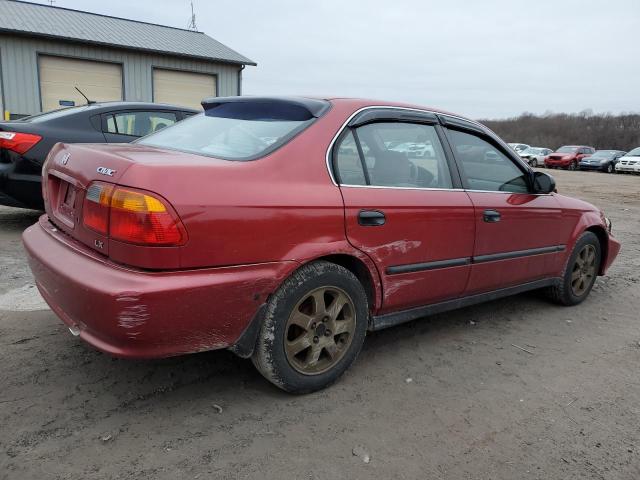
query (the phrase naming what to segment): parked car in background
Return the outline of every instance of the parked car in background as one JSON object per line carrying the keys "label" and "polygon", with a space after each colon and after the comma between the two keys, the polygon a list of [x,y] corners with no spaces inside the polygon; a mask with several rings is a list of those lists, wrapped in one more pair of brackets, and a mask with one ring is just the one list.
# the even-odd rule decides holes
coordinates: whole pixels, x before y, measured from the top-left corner
{"label": "parked car in background", "polygon": [[429,142],[404,142],[388,148],[389,150],[401,152],[406,153],[409,158],[434,157],[435,152],[432,146]]}
{"label": "parked car in background", "polygon": [[552,153],[552,149],[537,147],[530,147],[519,153],[520,157],[524,159],[529,165],[533,167],[544,166],[544,161],[546,156]]}
{"label": "parked car in background", "polygon": [[595,152],[595,148],[588,146],[563,146],[552,153],[545,158],[544,163],[547,168],[562,168],[572,170],[577,170],[579,163],[582,159],[591,155]]}
{"label": "parked car in background", "polygon": [[188,108],[162,104],[129,102],[104,102],[57,110],[8,122],[0,122],[0,205],[37,209],[43,209],[41,181],[42,166],[48,153],[57,142],[74,143],[128,143],[136,139],[171,125],[199,111]]}
{"label": "parked car in background", "polygon": [[[74,334],[102,351],[121,357],[152,358],[225,348],[251,360],[263,375],[280,388],[297,393],[314,391],[333,383],[356,359],[367,333],[428,315],[543,287],[558,304],[575,305],[587,298],[597,276],[605,274],[621,247],[611,232],[611,222],[594,205],[556,193],[552,176],[528,167],[512,149],[480,123],[431,109],[350,99],[227,97],[203,101],[205,112],[128,145],[55,145],[43,168],[46,214],[24,232],[23,239],[36,284],[43,297]],[[388,147],[394,142],[423,142],[425,137],[434,150],[434,159],[414,158]]]}
{"label": "parked car in background", "polygon": [[518,154],[523,151],[530,147],[529,145],[521,143],[508,143],[509,146],[515,150]]}
{"label": "parked car in background", "polygon": [[623,155],[625,156],[620,157],[618,161],[615,166],[616,172],[627,173],[640,173],[640,147],[638,147]]}
{"label": "parked car in background", "polygon": [[579,170],[597,170],[610,173],[615,173],[615,166],[620,157],[624,156],[626,152],[615,150],[598,150],[591,156],[583,158],[579,163]]}

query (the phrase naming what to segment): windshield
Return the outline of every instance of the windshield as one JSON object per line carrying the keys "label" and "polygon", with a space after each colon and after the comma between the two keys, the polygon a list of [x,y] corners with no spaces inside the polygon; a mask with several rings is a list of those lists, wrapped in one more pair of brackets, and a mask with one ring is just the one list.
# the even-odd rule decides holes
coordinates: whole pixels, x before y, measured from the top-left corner
{"label": "windshield", "polygon": [[288,141],[314,121],[315,117],[305,108],[295,105],[272,104],[268,102],[248,102],[219,103],[204,112],[145,137],[136,142],[140,144],[215,157],[228,160],[251,160],[270,153]]}
{"label": "windshield", "polygon": [[555,151],[558,153],[571,153],[577,151],[579,147],[568,146],[564,146]]}
{"label": "windshield", "polygon": [[590,157],[595,158],[611,158],[616,155],[616,151],[604,150],[599,150],[601,151],[597,151]]}
{"label": "windshield", "polygon": [[528,148],[521,153],[525,154],[540,154],[542,150],[541,148],[535,148],[532,147]]}
{"label": "windshield", "polygon": [[640,156],[640,147],[636,148],[627,153],[625,156]]}

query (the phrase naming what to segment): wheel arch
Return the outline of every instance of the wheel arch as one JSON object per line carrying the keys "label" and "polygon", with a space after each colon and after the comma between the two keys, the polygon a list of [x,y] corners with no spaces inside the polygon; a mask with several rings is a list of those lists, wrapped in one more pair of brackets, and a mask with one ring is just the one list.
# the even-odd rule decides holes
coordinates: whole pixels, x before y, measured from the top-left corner
{"label": "wheel arch", "polygon": [[594,233],[597,237],[599,241],[601,249],[601,260],[598,273],[600,275],[604,275],[604,268],[607,263],[608,253],[608,235],[606,231],[602,226],[597,225],[593,225],[586,228],[584,232],[590,232]]}
{"label": "wheel arch", "polygon": [[315,261],[327,261],[341,266],[345,268],[355,275],[361,283],[366,293],[370,311],[372,314],[379,308],[379,304],[381,297],[381,286],[377,271],[373,274],[371,270],[372,266],[367,265],[364,260],[353,255],[345,253],[336,253],[315,258],[308,263]]}

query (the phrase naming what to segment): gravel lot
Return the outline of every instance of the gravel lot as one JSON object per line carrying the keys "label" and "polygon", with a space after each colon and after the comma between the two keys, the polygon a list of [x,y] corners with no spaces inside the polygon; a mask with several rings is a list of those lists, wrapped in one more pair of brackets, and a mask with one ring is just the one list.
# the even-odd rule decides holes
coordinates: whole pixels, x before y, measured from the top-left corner
{"label": "gravel lot", "polygon": [[603,208],[613,221],[615,235],[623,242],[623,250],[607,277],[600,277],[589,299],[574,309],[552,305],[535,292],[421,320],[370,335],[356,364],[339,383],[324,392],[298,397],[282,393],[263,380],[250,363],[224,351],[156,361],[128,361],[112,359],[79,342],[43,304],[31,282],[20,240],[21,231],[37,219],[37,213],[0,207],[0,479],[86,478],[213,478],[334,479],[338,478],[547,479],[639,479],[640,467],[640,177],[581,172],[554,171],[560,192],[580,197]]}

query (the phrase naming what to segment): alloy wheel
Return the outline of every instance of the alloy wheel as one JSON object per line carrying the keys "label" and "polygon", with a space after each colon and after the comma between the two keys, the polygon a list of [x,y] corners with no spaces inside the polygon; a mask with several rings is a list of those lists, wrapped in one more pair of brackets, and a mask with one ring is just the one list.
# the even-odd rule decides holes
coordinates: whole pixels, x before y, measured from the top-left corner
{"label": "alloy wheel", "polygon": [[336,287],[320,287],[305,294],[292,310],[285,328],[285,354],[290,365],[300,373],[307,375],[316,375],[326,372],[340,361],[348,349],[355,332],[356,324],[356,312],[353,301],[345,291]]}
{"label": "alloy wheel", "polygon": [[571,279],[571,288],[574,295],[578,297],[582,296],[590,287],[596,274],[596,250],[594,246],[590,244],[586,244],[580,251],[576,259],[572,270]]}

